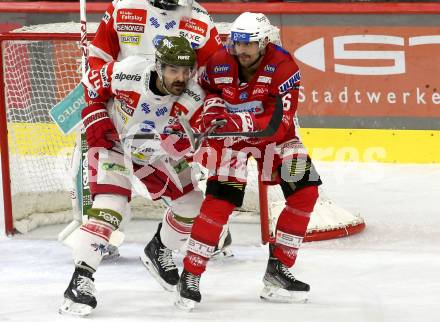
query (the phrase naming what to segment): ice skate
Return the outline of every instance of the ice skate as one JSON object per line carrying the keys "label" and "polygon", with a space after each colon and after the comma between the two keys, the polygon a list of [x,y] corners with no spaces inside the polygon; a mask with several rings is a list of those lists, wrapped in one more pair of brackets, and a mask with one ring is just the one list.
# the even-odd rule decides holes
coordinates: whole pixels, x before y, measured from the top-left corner
{"label": "ice skate", "polygon": [[160,231],[162,224],[161,222],[155,235],[145,248],[143,253],[140,257],[140,259],[146,268],[165,290],[173,292],[179,280],[178,270],[172,258],[172,250],[163,245],[160,238]]}
{"label": "ice skate", "polygon": [[177,293],[176,297],[175,304],[179,309],[189,312],[193,310],[197,301],[198,304],[201,300],[201,295],[199,289],[200,275],[195,275],[191,273],[184,270],[177,285]]}
{"label": "ice skate", "polygon": [[292,303],[306,303],[310,288],[309,284],[296,280],[287,267],[275,258],[270,258],[268,262],[267,268],[263,279],[264,287],[260,295],[261,299],[273,302]]}
{"label": "ice skate", "polygon": [[97,302],[95,297],[96,291],[91,271],[81,267],[76,267],[69,285],[64,293],[64,301],[59,310],[59,314],[67,314],[79,316],[87,316],[96,308]]}

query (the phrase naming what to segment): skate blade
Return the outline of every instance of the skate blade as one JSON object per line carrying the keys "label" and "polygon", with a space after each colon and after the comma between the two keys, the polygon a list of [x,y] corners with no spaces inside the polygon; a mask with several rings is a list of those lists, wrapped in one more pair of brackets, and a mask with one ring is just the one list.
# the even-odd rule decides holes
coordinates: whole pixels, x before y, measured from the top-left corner
{"label": "skate blade", "polygon": [[65,315],[64,314],[83,317],[87,316],[91,313],[93,309],[91,306],[84,304],[80,303],[76,303],[69,299],[65,298],[63,303],[60,307],[59,310],[59,314]]}
{"label": "skate blade", "polygon": [[188,312],[192,312],[194,310],[196,302],[192,300],[181,297],[179,293],[177,293],[176,298],[174,303],[176,307],[180,309],[181,310]]}
{"label": "skate blade", "polygon": [[306,303],[308,300],[308,292],[302,291],[290,291],[274,286],[268,286],[266,285],[260,294],[260,298],[264,300],[269,302],[282,303]]}
{"label": "skate blade", "polygon": [[163,280],[160,276],[155,267],[149,258],[143,253],[140,257],[139,257],[141,261],[146,268],[153,277],[166,291],[170,292],[174,292],[175,290],[175,285],[172,285]]}

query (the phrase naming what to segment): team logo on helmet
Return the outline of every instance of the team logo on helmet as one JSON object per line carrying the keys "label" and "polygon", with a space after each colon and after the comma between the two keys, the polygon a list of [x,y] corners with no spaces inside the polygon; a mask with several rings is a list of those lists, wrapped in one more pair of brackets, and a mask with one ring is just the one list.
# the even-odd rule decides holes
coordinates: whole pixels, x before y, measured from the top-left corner
{"label": "team logo on helmet", "polygon": [[182,37],[168,36],[164,37],[157,47],[156,53],[156,57],[161,63],[171,65],[180,66],[184,66],[193,67],[195,63],[196,59],[195,52],[188,40]]}
{"label": "team logo on helmet", "polygon": [[161,42],[165,37],[166,36],[160,35],[156,35],[153,39],[152,41],[154,46],[156,47],[154,48],[157,48]]}
{"label": "team logo on helmet", "polygon": [[162,40],[163,46],[166,46],[168,48],[173,48],[174,46],[169,39],[165,38]]}
{"label": "team logo on helmet", "polygon": [[250,38],[250,34],[249,33],[237,32],[231,32],[231,37],[232,41],[249,42]]}

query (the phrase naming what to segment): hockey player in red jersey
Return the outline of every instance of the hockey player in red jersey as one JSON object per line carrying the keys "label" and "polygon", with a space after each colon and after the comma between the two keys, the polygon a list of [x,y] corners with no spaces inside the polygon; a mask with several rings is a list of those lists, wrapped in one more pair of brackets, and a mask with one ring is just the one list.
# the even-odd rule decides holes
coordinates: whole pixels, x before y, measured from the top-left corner
{"label": "hockey player in red jersey", "polygon": [[295,279],[289,270],[294,264],[316,201],[321,180],[296,132],[295,119],[301,74],[291,55],[287,51],[271,42],[271,36],[275,28],[264,14],[244,12],[231,25],[229,50],[220,50],[208,60],[201,82],[207,93],[200,125],[202,132],[215,121],[222,119],[228,122],[216,132],[251,132],[265,129],[276,108],[277,96],[281,98],[283,111],[281,123],[273,136],[264,138],[208,139],[208,156],[216,155],[216,162],[207,162],[211,170],[208,179],[205,199],[193,226],[184,263],[184,269],[177,287],[179,294],[175,305],[187,310],[193,309],[195,302],[201,302],[199,287],[200,278],[217,243],[223,226],[234,209],[242,204],[246,183],[246,165],[250,152],[256,160],[264,181],[269,184],[280,184],[287,203],[277,222],[275,243],[269,246],[269,259],[263,280],[264,288],[260,297],[270,301],[305,301],[310,288],[308,284]]}

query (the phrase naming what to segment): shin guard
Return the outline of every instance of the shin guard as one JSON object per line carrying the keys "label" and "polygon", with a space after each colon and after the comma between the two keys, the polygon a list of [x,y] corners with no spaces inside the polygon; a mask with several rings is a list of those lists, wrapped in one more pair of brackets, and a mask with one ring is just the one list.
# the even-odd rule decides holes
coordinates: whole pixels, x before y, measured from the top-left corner
{"label": "shin guard", "polygon": [[167,209],[163,217],[162,226],[160,233],[162,243],[168,248],[174,250],[178,250],[183,247],[190,235],[195,217],[199,214],[202,202],[203,202],[203,195],[201,191],[192,191],[171,202],[171,207]]}
{"label": "shin guard", "polygon": [[90,208],[88,212],[89,219],[87,223],[82,225],[78,232],[77,241],[73,249],[73,257],[75,264],[82,262],[84,262],[95,270],[96,270],[101,261],[104,254],[107,253],[107,249],[112,232],[117,229],[123,217],[118,213],[109,209],[102,209]]}
{"label": "shin guard", "polygon": [[233,204],[227,201],[218,199],[209,194],[205,199],[202,205],[199,216],[195,219],[188,245],[188,252],[184,259],[184,269],[195,275],[199,275],[203,273],[206,267],[207,262],[212,255],[217,244],[218,244],[223,227],[227,222],[230,215],[233,211],[235,207]]}

